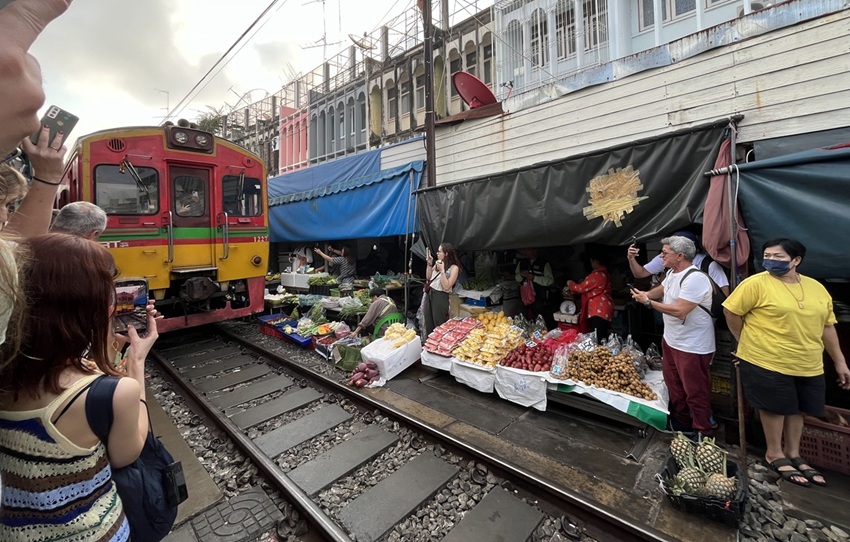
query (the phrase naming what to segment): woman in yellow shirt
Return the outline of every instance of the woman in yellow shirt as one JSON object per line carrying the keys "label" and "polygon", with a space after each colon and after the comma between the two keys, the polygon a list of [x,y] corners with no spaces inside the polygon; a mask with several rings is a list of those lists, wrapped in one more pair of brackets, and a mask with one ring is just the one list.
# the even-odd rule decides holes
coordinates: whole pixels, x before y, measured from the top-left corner
{"label": "woman in yellow shirt", "polygon": [[763,266],[766,271],[747,278],[734,290],[723,304],[729,329],[739,343],[736,354],[740,361],[742,383],[746,400],[759,410],[767,445],[765,464],[787,481],[800,485],[826,485],[825,479],[800,456],[800,446],[805,414],[823,416],[825,404],[825,385],[822,354],[825,349],[834,362],[839,384],[844,389],[850,389],[850,374],[837,337],[831,297],[820,283],[796,272],[807,251],[801,242],[791,239],[772,239],[763,244]]}

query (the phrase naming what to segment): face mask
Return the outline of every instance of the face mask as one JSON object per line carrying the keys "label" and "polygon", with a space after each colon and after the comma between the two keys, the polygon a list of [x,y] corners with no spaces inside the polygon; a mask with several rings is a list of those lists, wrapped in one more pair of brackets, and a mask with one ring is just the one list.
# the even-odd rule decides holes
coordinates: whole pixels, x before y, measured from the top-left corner
{"label": "face mask", "polygon": [[790,262],[786,261],[774,260],[769,260],[765,259],[762,263],[763,268],[771,274],[775,276],[782,276],[788,273],[791,269]]}

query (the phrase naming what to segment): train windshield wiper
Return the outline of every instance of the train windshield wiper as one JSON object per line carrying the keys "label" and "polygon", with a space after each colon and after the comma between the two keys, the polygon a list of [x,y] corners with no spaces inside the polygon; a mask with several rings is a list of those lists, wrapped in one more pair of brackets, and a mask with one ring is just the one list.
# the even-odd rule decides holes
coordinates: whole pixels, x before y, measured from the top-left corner
{"label": "train windshield wiper", "polygon": [[244,195],[244,185],[245,173],[244,168],[239,176],[237,183],[237,190],[236,201],[241,202]]}
{"label": "train windshield wiper", "polygon": [[149,196],[149,191],[147,187],[142,180],[138,172],[131,162],[125,157],[119,164],[119,172],[123,174],[126,171],[128,171],[135,182],[139,190],[139,192]]}

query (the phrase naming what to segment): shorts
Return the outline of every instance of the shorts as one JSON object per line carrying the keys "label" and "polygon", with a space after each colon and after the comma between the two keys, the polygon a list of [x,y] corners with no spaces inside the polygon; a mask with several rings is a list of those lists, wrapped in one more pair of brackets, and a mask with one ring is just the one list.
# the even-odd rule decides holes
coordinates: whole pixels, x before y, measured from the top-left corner
{"label": "shorts", "polygon": [[741,360],[740,367],[743,390],[747,401],[753,406],[771,413],[785,416],[798,414],[802,412],[816,417],[825,415],[825,375],[806,377],[788,375],[766,369],[748,362]]}

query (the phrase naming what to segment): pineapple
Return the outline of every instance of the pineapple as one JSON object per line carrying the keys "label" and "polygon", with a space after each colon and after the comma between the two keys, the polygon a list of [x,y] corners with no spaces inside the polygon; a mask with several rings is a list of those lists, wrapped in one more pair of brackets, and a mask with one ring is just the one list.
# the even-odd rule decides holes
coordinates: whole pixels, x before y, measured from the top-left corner
{"label": "pineapple", "polygon": [[681,432],[677,432],[670,446],[671,452],[675,459],[680,469],[689,466],[694,465],[695,459],[694,455],[695,453],[694,445],[692,441],[686,437]]}
{"label": "pineapple", "polygon": [[697,446],[694,455],[696,462],[700,468],[706,475],[719,474],[726,476],[726,460],[727,452],[715,444],[715,439],[707,437],[703,437]]}
{"label": "pineapple", "polygon": [[710,475],[707,480],[705,486],[706,493],[710,496],[725,500],[731,499],[734,495],[737,488],[737,483],[735,478],[729,478],[725,476],[725,474],[716,473]]}
{"label": "pineapple", "polygon": [[696,495],[700,494],[705,484],[706,479],[705,474],[695,467],[691,465],[680,470],[676,477],[678,484],[682,489],[684,493]]}

